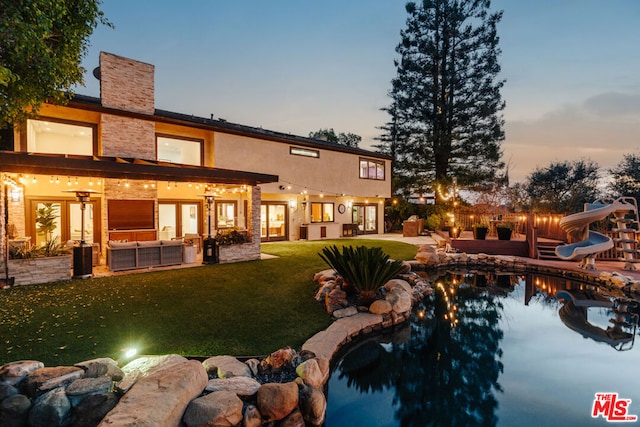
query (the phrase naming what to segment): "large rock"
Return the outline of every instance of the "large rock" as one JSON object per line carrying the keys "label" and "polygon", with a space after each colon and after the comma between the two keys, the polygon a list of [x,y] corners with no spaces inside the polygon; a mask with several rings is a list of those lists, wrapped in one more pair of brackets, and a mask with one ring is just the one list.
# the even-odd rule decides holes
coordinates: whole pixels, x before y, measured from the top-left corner
{"label": "large rock", "polygon": [[66,388],[66,393],[72,405],[73,406],[77,406],[82,400],[90,395],[101,394],[107,393],[111,389],[112,381],[110,377],[106,376],[95,378],[82,378],[74,381]]}
{"label": "large rock", "polygon": [[230,356],[216,356],[207,359],[202,363],[207,373],[213,374],[220,378],[227,378],[239,376],[252,377],[251,369],[246,364],[241,362],[234,357]]}
{"label": "large rock", "polygon": [[61,426],[70,414],[71,405],[66,395],[64,388],[56,388],[39,397],[29,412],[28,422],[30,427],[56,427]]}
{"label": "large rock", "polygon": [[261,386],[257,394],[257,405],[259,410],[262,415],[264,421],[274,421],[281,420],[291,413],[298,406],[298,385],[294,382],[286,383],[268,383]]}
{"label": "large rock", "polygon": [[386,300],[377,300],[373,302],[369,308],[369,312],[373,314],[376,314],[381,315],[386,314],[392,311],[393,309],[390,303]]}
{"label": "large rock", "polygon": [[335,280],[337,276],[337,274],[335,270],[331,269],[327,269],[321,271],[314,274],[313,281],[316,282],[320,282],[328,280]]}
{"label": "large rock", "polygon": [[411,310],[412,302],[410,294],[400,288],[395,288],[386,295],[386,299],[391,305],[394,312],[399,313],[403,313],[407,312]]}
{"label": "large rock", "polygon": [[45,366],[42,362],[31,360],[24,360],[9,363],[0,367],[0,381],[1,381],[10,385],[15,385],[22,381],[28,374]]}
{"label": "large rock", "polygon": [[64,427],[80,427],[95,426],[115,407],[118,402],[118,396],[112,392],[107,393],[91,395],[82,400],[75,408],[72,408],[72,412],[68,422]]}
{"label": "large rock", "polygon": [[19,390],[15,387],[11,385],[0,382],[0,402],[8,397],[18,394],[19,394]]}
{"label": "large rock", "polygon": [[353,316],[357,314],[358,313],[358,309],[354,306],[347,306],[347,307],[333,311],[332,316],[337,319]]}
{"label": "large rock", "polygon": [[256,406],[249,404],[246,408],[244,412],[243,419],[243,427],[258,427],[262,426],[262,418],[260,412]]}
{"label": "large rock", "polygon": [[112,426],[135,426],[139,427],[170,426],[178,426],[185,410],[190,401],[201,394],[207,383],[208,377],[202,363],[195,360],[187,360],[181,363],[171,365],[140,378],[122,398],[113,410],[109,412],[99,425],[103,427]]}
{"label": "large rock", "polygon": [[32,404],[30,400],[27,396],[21,394],[17,394],[6,398],[0,402],[0,419],[2,427],[22,427],[26,425],[28,415]]}
{"label": "large rock", "polygon": [[98,358],[79,363],[74,365],[85,370],[84,378],[97,378],[105,375],[111,378],[115,381],[119,381],[123,379],[125,373],[118,367],[118,363],[114,360],[110,358]]}
{"label": "large rock", "polygon": [[205,390],[208,392],[223,391],[229,391],[241,397],[249,397],[256,394],[261,385],[259,382],[252,378],[241,376],[224,379],[220,379],[218,378],[209,380]]}
{"label": "large rock", "polygon": [[282,420],[278,424],[279,427],[305,427],[305,423],[302,414],[297,408]]}
{"label": "large rock", "polygon": [[303,417],[307,424],[307,426],[320,426],[324,423],[326,412],[326,399],[324,393],[316,387],[314,387],[303,385],[300,391],[300,402],[299,407]]}
{"label": "large rock", "polygon": [[309,359],[302,363],[296,368],[296,372],[298,376],[302,379],[303,383],[310,386],[319,387],[323,387],[323,374],[320,368],[316,359]]}
{"label": "large rock", "polygon": [[263,362],[269,366],[273,370],[278,371],[287,366],[292,366],[293,362],[297,355],[296,351],[289,347],[285,347],[274,352],[267,356]]}
{"label": "large rock", "polygon": [[388,291],[392,291],[393,289],[400,288],[404,290],[408,293],[411,294],[412,290],[412,288],[410,284],[406,281],[401,279],[390,279],[384,286],[384,288]]}
{"label": "large rock", "polygon": [[146,356],[138,358],[130,362],[121,369],[124,374],[124,378],[115,386],[120,392],[125,393],[141,378],[151,375],[155,372],[180,364],[184,363],[187,359],[179,355],[173,354],[168,355],[156,356]]}
{"label": "large rock", "polygon": [[237,425],[242,421],[243,417],[242,411],[243,403],[234,393],[227,391],[217,391],[193,400],[188,406],[183,417],[183,421],[187,427],[213,426],[220,427],[229,427]]}
{"label": "large rock", "polygon": [[60,366],[56,367],[44,367],[30,372],[20,385],[22,392],[31,398],[58,387],[65,387],[75,380],[84,377],[84,370],[75,367],[65,366]]}

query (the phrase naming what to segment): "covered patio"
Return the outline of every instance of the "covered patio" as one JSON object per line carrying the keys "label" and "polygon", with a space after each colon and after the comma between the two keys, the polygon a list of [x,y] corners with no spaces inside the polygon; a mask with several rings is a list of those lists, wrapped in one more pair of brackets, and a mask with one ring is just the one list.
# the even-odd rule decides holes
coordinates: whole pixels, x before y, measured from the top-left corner
{"label": "covered patio", "polygon": [[[2,260],[7,260],[11,246],[38,247],[53,239],[62,244],[77,245],[82,240],[93,247],[93,266],[105,266],[107,252],[110,242],[189,240],[190,244],[196,243],[201,252],[203,239],[222,231],[237,230],[246,236],[248,250],[245,255],[234,255],[234,261],[259,257],[260,248],[260,211],[261,193],[259,185],[278,181],[278,176],[274,175],[121,157],[42,154],[0,151],[0,176],[3,187],[0,203],[2,214],[0,234]],[[42,232],[42,209],[49,209],[51,226],[49,236]],[[88,198],[82,202],[76,199],[76,190],[86,190]]]}

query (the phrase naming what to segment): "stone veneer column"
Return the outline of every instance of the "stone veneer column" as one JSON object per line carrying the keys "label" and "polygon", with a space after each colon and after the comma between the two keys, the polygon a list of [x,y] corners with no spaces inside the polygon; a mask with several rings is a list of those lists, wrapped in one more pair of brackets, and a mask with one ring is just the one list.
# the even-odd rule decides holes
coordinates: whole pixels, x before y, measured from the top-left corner
{"label": "stone veneer column", "polygon": [[261,210],[261,188],[258,186],[253,186],[250,191],[251,195],[248,199],[248,211],[252,213],[247,220],[247,228],[250,232],[252,237],[252,243],[259,248],[261,240],[260,226]]}
{"label": "stone veneer column", "polygon": [[5,252],[6,230],[5,217],[4,213],[6,200],[5,201],[4,180],[4,173],[0,173],[0,238],[0,271],[4,277],[7,267],[5,263],[6,257]]}
{"label": "stone veneer column", "polygon": [[21,196],[20,201],[16,202],[10,201],[12,200],[7,200],[7,204],[9,220],[8,223],[16,225],[16,230],[17,236],[26,236],[27,234],[26,227],[25,210],[24,187]]}

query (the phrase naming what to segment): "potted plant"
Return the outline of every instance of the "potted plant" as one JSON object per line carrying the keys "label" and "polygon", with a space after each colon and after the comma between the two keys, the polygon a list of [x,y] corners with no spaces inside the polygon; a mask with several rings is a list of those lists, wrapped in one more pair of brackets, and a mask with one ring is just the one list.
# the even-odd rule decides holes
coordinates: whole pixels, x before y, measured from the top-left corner
{"label": "potted plant", "polygon": [[510,240],[511,238],[513,228],[513,224],[509,222],[501,222],[496,225],[496,230],[498,235],[498,239],[501,240]]}
{"label": "potted plant", "polygon": [[489,224],[484,222],[473,223],[473,233],[474,239],[483,240],[485,240],[488,233],[489,228]]}
{"label": "potted plant", "polygon": [[340,251],[335,244],[329,247],[325,247],[319,255],[322,259],[342,277],[346,285],[354,286],[358,293],[360,302],[364,305],[370,305],[375,299],[377,291],[389,280],[395,277],[403,269],[402,260],[391,261],[388,255],[384,253],[380,247],[369,248],[362,246],[354,248],[350,246],[344,247]]}
{"label": "potted plant", "polygon": [[449,229],[449,236],[452,238],[458,238],[464,229],[460,224],[453,224]]}

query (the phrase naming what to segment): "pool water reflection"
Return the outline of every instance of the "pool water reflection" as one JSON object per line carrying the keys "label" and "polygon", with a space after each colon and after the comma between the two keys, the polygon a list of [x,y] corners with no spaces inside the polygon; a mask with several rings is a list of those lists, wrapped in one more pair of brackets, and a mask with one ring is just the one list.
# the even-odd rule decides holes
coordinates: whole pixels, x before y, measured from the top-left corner
{"label": "pool water reflection", "polygon": [[[637,302],[632,301],[632,315],[618,316],[619,334],[607,334],[615,325],[609,321],[617,317],[613,307],[592,307],[620,301],[610,297],[602,304],[587,303],[595,288],[563,278],[536,276],[496,276],[492,274],[448,275],[439,281],[433,300],[417,304],[410,322],[395,332],[366,339],[350,346],[339,360],[329,381],[326,427],[357,426],[600,426],[609,424],[602,416],[593,419],[591,415],[596,392],[612,392],[632,401],[628,408],[628,415],[640,415],[640,351],[634,347]],[[576,304],[567,316],[559,313],[564,304]],[[575,295],[575,303],[567,302],[569,293]],[[612,343],[600,338],[613,335]],[[558,292],[565,302],[554,298]]]}

